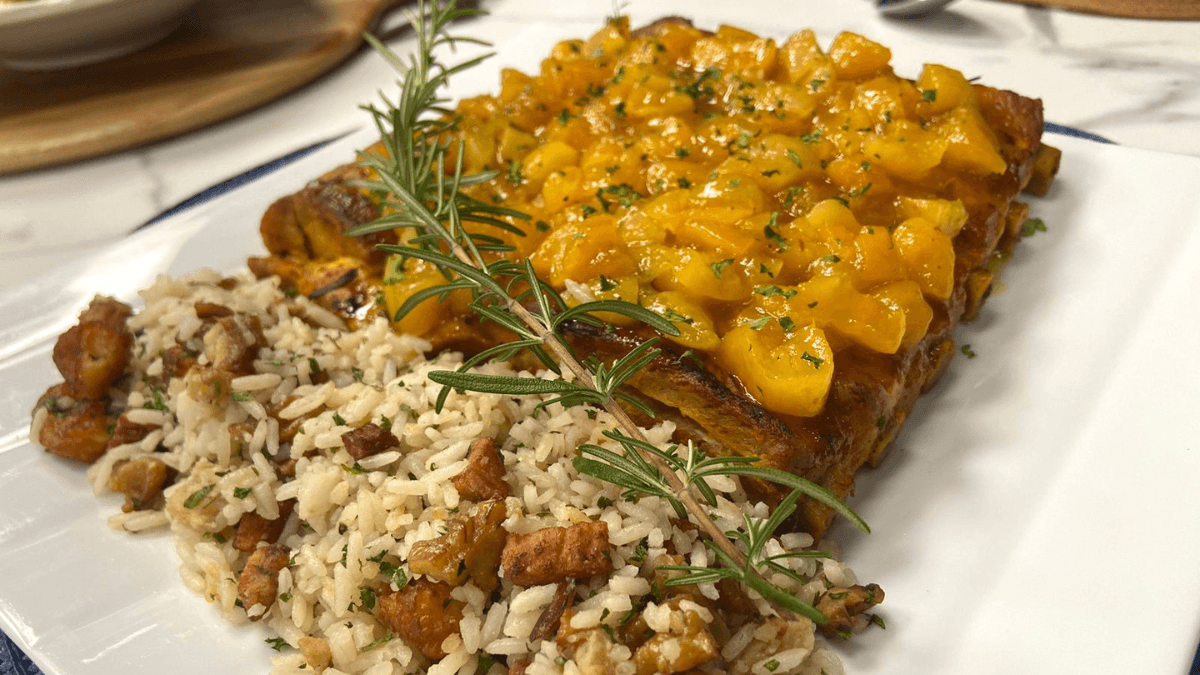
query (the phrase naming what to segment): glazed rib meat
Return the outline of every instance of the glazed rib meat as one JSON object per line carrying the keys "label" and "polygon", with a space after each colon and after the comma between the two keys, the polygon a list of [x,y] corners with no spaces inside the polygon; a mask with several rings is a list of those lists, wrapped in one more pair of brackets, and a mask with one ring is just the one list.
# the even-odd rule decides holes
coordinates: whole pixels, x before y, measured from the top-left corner
{"label": "glazed rib meat", "polygon": [[[659,342],[663,354],[628,384],[659,413],[678,424],[678,440],[697,440],[709,453],[751,456],[814,481],[842,497],[851,495],[857,470],[878,464],[918,400],[954,356],[953,328],[976,315],[992,288],[995,263],[1010,253],[1029,210],[1016,200],[1023,188],[1044,194],[1057,168],[1058,151],[1043,145],[1041,101],[976,84],[947,69],[929,66],[917,82],[894,78],[886,64],[886,49],[857,36],[838,37],[826,56],[804,31],[780,45],[731,28],[708,34],[672,20],[629,33],[617,25],[609,37],[629,51],[611,54],[622,66],[590,60],[570,76],[506,74],[503,93],[462,103],[463,133],[471,142],[495,144],[467,158],[468,169],[508,169],[507,177],[474,187],[472,196],[531,209],[538,226],[513,245],[557,288],[574,282],[582,292],[640,302],[677,322],[684,338]],[[362,171],[343,167],[273,206],[261,223],[263,239],[273,256],[250,263],[257,274],[280,274],[285,284],[311,294],[329,276],[328,267],[355,268],[360,296],[391,299],[381,257],[331,236],[381,210],[366,206],[373,196],[346,183]],[[798,334],[816,335],[796,369],[833,367],[812,406],[771,399],[722,344],[747,326],[791,340]],[[842,235],[787,229],[849,218],[854,233],[885,233],[888,251],[905,243],[903,269],[889,277],[859,260],[849,307],[874,307],[868,315],[832,315],[814,298],[797,320],[771,312],[815,280],[837,279],[838,264],[848,265]],[[506,337],[469,316],[454,299],[433,318],[396,323],[397,329],[420,333],[438,349],[478,352]],[[648,330],[625,325],[600,329],[574,322],[563,329],[574,351],[612,362],[650,335]],[[638,50],[647,45],[679,61],[658,99],[626,93],[625,69],[656,74]],[[721,195],[742,195],[745,180],[758,181],[764,201],[752,215],[721,202],[707,212],[699,208]],[[939,254],[904,228],[953,210],[938,223],[953,251]],[[816,502],[802,502],[795,525],[819,537],[830,524],[832,511]],[[825,99],[799,127],[787,116],[814,91]],[[785,494],[776,486],[750,482],[751,495],[775,503]],[[581,58],[556,50],[553,62],[568,68],[590,58],[585,44]],[[911,289],[905,301],[883,289],[895,280]],[[734,274],[748,285],[740,297],[727,293]],[[905,316],[888,337],[886,324],[902,304]],[[739,125],[736,132],[706,126],[712,118]],[[891,117],[898,100],[911,119]],[[537,96],[565,102],[537,108]],[[772,182],[788,172],[798,172],[793,183]],[[420,270],[403,268],[408,285]],[[842,89],[824,89],[844,77]],[[568,206],[550,203],[561,193]],[[592,85],[569,77],[598,78]],[[546,164],[563,168],[540,174]],[[805,252],[819,240],[819,253]]]}

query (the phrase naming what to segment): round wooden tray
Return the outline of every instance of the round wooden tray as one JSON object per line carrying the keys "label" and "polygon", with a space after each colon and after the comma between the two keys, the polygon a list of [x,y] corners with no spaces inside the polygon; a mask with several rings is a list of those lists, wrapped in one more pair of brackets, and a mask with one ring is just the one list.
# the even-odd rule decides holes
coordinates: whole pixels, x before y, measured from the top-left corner
{"label": "round wooden tray", "polygon": [[201,0],[179,29],[153,47],[106,62],[68,70],[48,72],[22,72],[0,68],[0,175],[34,169],[117,151],[179,134],[226,118],[283,95],[332,69],[363,45],[361,33],[374,26],[383,11],[398,0]]}

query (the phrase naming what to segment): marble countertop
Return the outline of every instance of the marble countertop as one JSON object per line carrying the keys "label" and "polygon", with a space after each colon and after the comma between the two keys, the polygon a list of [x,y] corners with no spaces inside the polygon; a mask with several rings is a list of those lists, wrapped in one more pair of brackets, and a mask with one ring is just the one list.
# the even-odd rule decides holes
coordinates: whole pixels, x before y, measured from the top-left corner
{"label": "marble countertop", "polygon": [[[783,38],[793,28],[812,27],[824,45],[843,29],[860,33],[892,47],[894,68],[903,75],[916,76],[924,62],[942,62],[986,83],[1043,99],[1048,121],[1090,132],[1127,146],[1200,156],[1200,37],[1200,22],[1141,21],[1100,17],[987,0],[961,0],[939,15],[915,20],[889,20],[877,16],[868,0],[743,0],[735,10],[728,3],[705,0],[633,0],[621,5],[637,25],[665,15],[687,15],[703,28],[729,23]],[[394,89],[392,71],[383,59],[364,49],[328,76],[269,105],[190,134],[110,156],[44,170],[0,177],[0,290],[12,288],[59,265],[69,265],[104,243],[119,239],[162,212],[212,186],[303,147],[349,133],[371,123],[358,106]],[[497,44],[513,38],[535,20],[578,26],[580,35],[590,33],[613,9],[603,0],[480,0],[490,15],[473,20],[467,32]],[[411,47],[412,37],[399,30],[390,45],[402,54]],[[384,28],[404,22],[399,12],[394,12]]]}

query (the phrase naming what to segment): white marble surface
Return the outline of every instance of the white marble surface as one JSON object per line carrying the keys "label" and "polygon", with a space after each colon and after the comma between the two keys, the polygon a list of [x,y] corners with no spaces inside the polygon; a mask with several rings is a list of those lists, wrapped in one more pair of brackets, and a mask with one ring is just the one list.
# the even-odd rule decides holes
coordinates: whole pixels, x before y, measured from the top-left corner
{"label": "white marble surface", "polygon": [[[903,75],[915,76],[924,62],[945,63],[987,83],[1044,99],[1047,121],[1083,129],[1129,146],[1200,157],[1200,22],[1137,21],[1092,16],[986,0],[961,0],[940,15],[918,20],[888,20],[877,16],[867,0],[745,0],[735,3],[711,0],[631,0],[619,3],[636,25],[670,14],[692,17],[702,28],[728,23],[780,37],[799,27],[812,27],[825,45],[842,29],[860,33],[892,47],[894,68]],[[376,99],[378,90],[392,91],[393,73],[381,58],[364,50],[329,76],[277,102],[197,132],[135,150],[52,169],[0,177],[0,289],[11,288],[58,265],[78,260],[96,247],[115,240],[164,211],[211,186],[295,150],[370,124],[357,105]],[[523,28],[536,20],[578,27],[580,36],[593,31],[613,9],[609,0],[480,0],[491,15],[474,20],[464,32],[498,43],[518,38]],[[389,42],[401,54],[413,43],[406,33]],[[402,23],[399,11],[386,24]]]}

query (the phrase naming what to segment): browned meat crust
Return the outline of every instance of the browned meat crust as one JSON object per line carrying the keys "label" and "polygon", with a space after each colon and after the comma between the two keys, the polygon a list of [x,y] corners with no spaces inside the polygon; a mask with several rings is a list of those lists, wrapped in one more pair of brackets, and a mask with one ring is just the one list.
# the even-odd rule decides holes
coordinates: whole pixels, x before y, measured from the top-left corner
{"label": "browned meat crust", "polygon": [[504,479],[505,471],[503,461],[494,440],[490,438],[479,438],[471,444],[467,459],[469,463],[462,473],[452,479],[452,483],[461,497],[472,501],[501,500],[510,495],[510,489]]}
{"label": "browned meat crust", "polygon": [[361,427],[342,434],[341,439],[348,453],[357,460],[375,455],[400,445],[398,438],[391,432],[374,423],[367,423]]}
{"label": "browned meat crust", "polygon": [[[238,585],[238,596],[247,611],[256,606],[270,607],[275,601],[278,589],[278,573],[289,565],[290,549],[284,545],[273,544],[255,550],[250,556],[239,578]],[[255,615],[250,617],[252,621],[258,620],[262,615]]]}
{"label": "browned meat crust", "polygon": [[277,542],[295,506],[295,500],[286,500],[278,504],[280,515],[277,519],[267,519],[254,512],[246,513],[238,522],[232,545],[236,550],[247,552],[255,550],[259,543],[273,544]]}
{"label": "browned meat crust", "polygon": [[831,587],[817,599],[816,608],[827,617],[828,622],[818,627],[826,637],[842,636],[847,637],[854,626],[855,618],[883,601],[884,593],[877,584],[868,584],[867,586],[855,585],[849,588]]}
{"label": "browned meat crust", "polygon": [[130,306],[105,296],[97,296],[81,314],[78,323],[60,336],[53,350],[53,360],[66,382],[66,393],[72,397],[94,400],[104,397],[112,383],[126,371],[132,355],[133,336],[125,324],[132,312]]}
{"label": "browned meat crust", "polygon": [[525,535],[515,534],[509,536],[501,558],[505,577],[518,586],[533,586],[559,582],[568,578],[583,579],[612,572],[607,523],[602,521],[575,524],[569,527],[549,527]]}
{"label": "browned meat crust", "polygon": [[428,658],[435,660],[440,659],[447,654],[442,648],[443,641],[452,634],[458,633],[464,605],[451,597],[452,585],[422,578],[413,581],[397,592],[386,591],[379,599],[376,611],[376,617],[409,644],[415,647]]}
{"label": "browned meat crust", "polygon": [[275,202],[264,215],[259,229],[264,243],[271,255],[303,259],[326,260],[343,256],[366,262],[377,277],[387,256],[374,248],[377,244],[396,243],[395,235],[390,232],[378,233],[358,238],[346,237],[345,232],[352,227],[379,218],[381,212],[376,202],[362,189],[351,187],[348,182],[366,177],[366,171],[352,164],[331,171],[298,193]]}
{"label": "browned meat crust", "polygon": [[203,336],[204,350],[213,368],[235,375],[245,375],[253,372],[253,362],[260,348],[266,345],[260,319],[255,315],[233,314],[220,317],[216,322]]}
{"label": "browned meat crust", "polygon": [[109,489],[126,495],[126,500],[122,508],[124,512],[154,508],[160,500],[164,487],[174,474],[173,470],[157,458],[144,456],[115,464],[109,483]]}
{"label": "browned meat crust", "polygon": [[105,453],[110,435],[110,431],[116,423],[116,418],[106,412],[106,402],[72,398],[67,392],[68,386],[64,383],[50,388],[38,401],[37,407],[43,407],[49,412],[38,434],[38,442],[50,452],[61,457],[90,464]]}
{"label": "browned meat crust", "polygon": [[108,449],[121,445],[140,441],[156,428],[155,426],[131,422],[124,413],[117,420],[115,427],[107,444]]}

